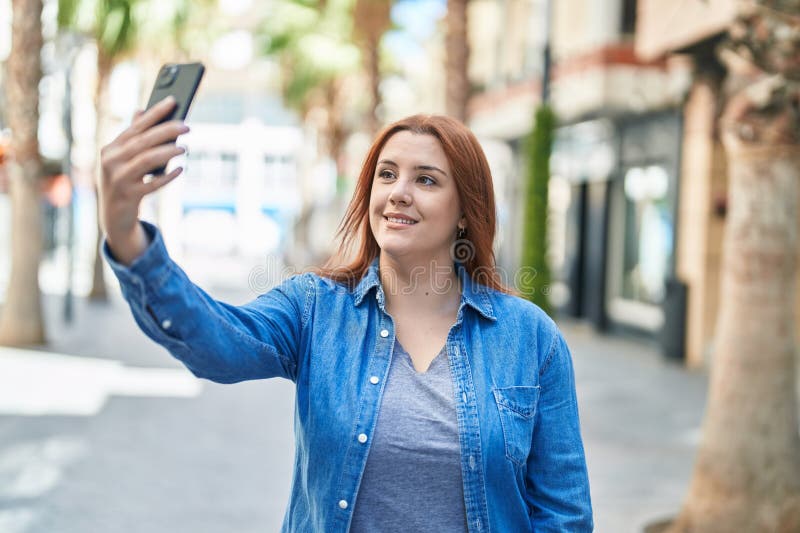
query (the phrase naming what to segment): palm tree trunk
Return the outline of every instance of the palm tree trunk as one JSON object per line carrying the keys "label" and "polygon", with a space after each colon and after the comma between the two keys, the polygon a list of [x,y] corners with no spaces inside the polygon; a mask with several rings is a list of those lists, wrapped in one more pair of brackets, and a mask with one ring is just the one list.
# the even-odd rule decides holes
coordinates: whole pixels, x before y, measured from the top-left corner
{"label": "palm tree trunk", "polygon": [[798,181],[800,177],[800,148],[795,145],[764,145],[752,147],[732,141],[730,137],[725,140],[729,172],[729,212],[725,231],[720,313],[703,435],[688,496],[681,514],[668,531],[675,533],[704,532],[800,532],[800,442],[795,384],[794,294],[798,221]]}
{"label": "palm tree trunk", "polygon": [[372,137],[377,133],[380,126],[380,121],[378,117],[378,109],[381,102],[380,87],[379,52],[379,44],[380,38],[367,43],[364,58],[365,68],[367,72],[369,81],[371,97],[370,109],[367,118],[367,126],[370,137]]}
{"label": "palm tree trunk", "polygon": [[42,46],[41,20],[42,0],[14,0],[12,4],[13,14],[11,51],[7,61],[7,105],[8,121],[12,132],[11,157],[8,163],[11,198],[12,261],[10,278],[5,303],[0,314],[0,344],[9,345],[41,344],[45,342],[44,326],[38,277],[38,273],[42,250],[42,218],[38,184],[43,170],[38,143],[39,101],[39,84],[41,77],[40,55]]}
{"label": "palm tree trunk", "polygon": [[376,134],[380,126],[378,110],[381,103],[380,86],[381,77],[380,72],[380,42],[384,34],[391,24],[391,0],[356,0],[353,13],[354,19],[356,40],[359,42],[363,56],[365,70],[368,78],[371,97],[370,109],[367,118],[367,126],[370,137]]}
{"label": "palm tree trunk", "polygon": [[470,90],[470,86],[468,74],[469,52],[467,6],[469,0],[447,0],[446,27],[446,60],[445,64],[446,78],[446,113],[451,116],[463,122],[467,120],[467,107]]}
{"label": "palm tree trunk", "polygon": [[100,148],[105,142],[104,134],[107,114],[107,108],[104,96],[113,67],[113,60],[99,49],[97,64],[98,72],[97,85],[95,89],[95,108],[97,112],[97,122],[95,135],[96,141],[95,184],[95,193],[97,213],[97,230],[92,287],[89,294],[89,299],[93,301],[107,301],[107,292],[104,273],[104,261],[100,249],[104,233],[100,223],[99,198],[96,181],[100,179],[100,167],[99,154]]}
{"label": "palm tree trunk", "polygon": [[728,69],[726,105],[719,124],[726,153],[729,179],[728,206],[723,245],[721,291],[712,369],[702,438],[688,495],[681,513],[668,531],[674,533],[702,532],[791,533],[800,531],[800,439],[795,378],[796,353],[794,296],[797,271],[800,177],[800,118],[797,113],[800,88],[796,82],[800,49],[800,20],[795,16],[797,1],[793,7],[763,0],[743,6],[729,32],[727,45],[719,52]]}

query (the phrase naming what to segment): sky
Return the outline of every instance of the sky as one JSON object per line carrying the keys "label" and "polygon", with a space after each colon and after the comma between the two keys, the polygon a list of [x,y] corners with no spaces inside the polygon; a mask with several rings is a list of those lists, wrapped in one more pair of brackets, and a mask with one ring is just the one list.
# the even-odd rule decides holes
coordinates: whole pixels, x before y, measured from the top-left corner
{"label": "sky", "polygon": [[401,0],[393,6],[391,15],[394,23],[399,29],[389,32],[385,37],[385,45],[394,57],[401,57],[416,56],[424,53],[422,44],[429,39],[436,31],[437,25],[446,12],[446,0]]}

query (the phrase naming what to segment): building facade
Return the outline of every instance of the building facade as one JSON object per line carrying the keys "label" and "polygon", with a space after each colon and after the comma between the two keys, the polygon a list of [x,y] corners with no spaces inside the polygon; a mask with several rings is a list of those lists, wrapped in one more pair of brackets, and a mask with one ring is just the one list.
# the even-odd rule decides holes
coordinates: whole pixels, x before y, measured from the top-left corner
{"label": "building facade", "polygon": [[[727,189],[726,157],[715,125],[723,103],[722,89],[725,70],[716,57],[716,47],[736,14],[735,0],[606,0],[562,0],[552,3],[550,43],[553,51],[552,103],[559,120],[551,162],[550,201],[550,256],[554,273],[553,302],[562,315],[585,318],[600,329],[631,330],[661,342],[666,354],[681,358],[690,367],[705,367],[712,356],[717,312]],[[506,227],[521,228],[523,194],[521,140],[531,131],[534,108],[540,103],[545,0],[503,0],[496,2],[476,1],[472,6],[472,43],[475,53],[472,77],[478,90],[471,107],[471,125],[482,137],[506,144],[511,152],[507,175],[502,177],[505,205],[515,223]],[[506,235],[499,251],[500,262],[510,267],[518,265],[521,235]]]}
{"label": "building facade", "polygon": [[[633,46],[637,3],[626,0],[566,0],[552,3],[551,24],[553,67],[550,100],[559,120],[551,162],[549,229],[549,250],[554,279],[550,297],[560,314],[587,319],[599,329],[625,329],[658,339],[667,321],[664,310],[675,284],[682,126],[682,102],[689,83],[685,64],[658,57],[646,60],[637,55]],[[496,2],[473,2],[470,13],[472,24],[473,81],[480,90],[471,102],[470,125],[479,137],[508,145],[511,161],[499,166],[508,170],[508,175],[500,175],[501,217],[508,221],[498,252],[499,263],[507,270],[517,267],[523,242],[521,234],[524,191],[522,140],[531,130],[535,107],[540,103],[546,5],[543,0],[507,0]]]}
{"label": "building facade", "polygon": [[[692,66],[691,82],[682,110],[684,124],[682,142],[682,161],[679,187],[681,191],[676,271],[678,275],[688,286],[686,344],[687,363],[691,366],[704,366],[713,355],[715,327],[720,295],[720,273],[722,253],[722,240],[727,200],[727,167],[725,154],[716,124],[724,105],[723,82],[725,71],[717,56],[717,46],[742,5],[734,0],[683,0],[678,8],[673,2],[662,0],[640,0],[636,40],[636,53],[643,58],[662,57],[669,54],[681,54],[690,59]],[[796,290],[796,302],[800,305],[800,290]]]}

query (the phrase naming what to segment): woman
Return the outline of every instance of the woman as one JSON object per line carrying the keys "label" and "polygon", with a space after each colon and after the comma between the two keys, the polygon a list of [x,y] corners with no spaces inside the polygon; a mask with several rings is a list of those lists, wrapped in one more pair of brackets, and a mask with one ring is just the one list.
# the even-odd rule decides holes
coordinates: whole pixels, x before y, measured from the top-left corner
{"label": "woman", "polygon": [[158,229],[136,219],[140,199],[176,178],[180,169],[145,183],[143,175],[183,151],[166,143],[189,130],[180,121],[155,125],[174,103],[168,99],[136,118],[102,153],[101,211],[106,230],[104,250],[141,329],[200,377],[223,383],[280,376],[296,383],[294,482],[282,531],[300,532],[489,531],[583,532],[593,530],[590,499],[569,350],[553,322],[536,306],[511,294],[500,282],[491,253],[496,219],[489,166],[475,137],[461,123],[443,116],[414,116],[391,125],[378,136],[368,154],[340,232],[343,241],[338,254],[321,271],[294,276],[247,305],[237,307],[214,300],[192,283],[168,256]]}

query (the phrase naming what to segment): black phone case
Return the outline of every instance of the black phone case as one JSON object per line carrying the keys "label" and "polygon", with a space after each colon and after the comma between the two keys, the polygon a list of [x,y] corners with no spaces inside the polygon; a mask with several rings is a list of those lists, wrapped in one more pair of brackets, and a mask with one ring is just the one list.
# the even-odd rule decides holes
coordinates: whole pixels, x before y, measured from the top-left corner
{"label": "black phone case", "polygon": [[[189,63],[187,64],[166,64],[162,66],[159,72],[146,107],[148,109],[169,95],[174,96],[177,103],[172,113],[164,117],[158,124],[177,119],[185,120],[190,106],[205,70],[204,66],[200,63]],[[158,167],[149,172],[154,175],[165,173],[165,167]]]}

